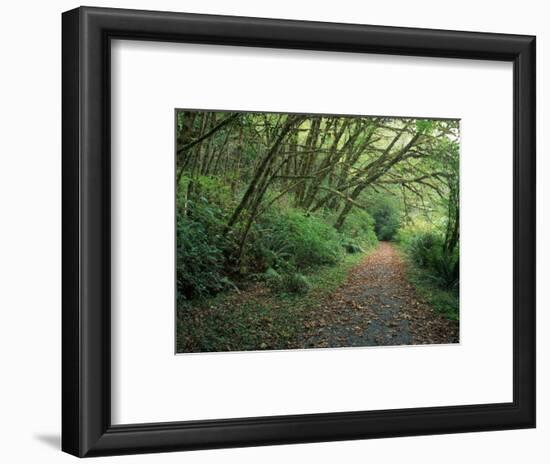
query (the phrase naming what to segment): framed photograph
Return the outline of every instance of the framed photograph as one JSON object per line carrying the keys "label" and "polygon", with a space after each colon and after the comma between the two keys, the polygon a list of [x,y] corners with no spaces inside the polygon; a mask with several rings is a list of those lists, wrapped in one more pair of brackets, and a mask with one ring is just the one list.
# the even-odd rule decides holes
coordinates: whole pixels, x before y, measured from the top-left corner
{"label": "framed photograph", "polygon": [[106,455],[525,428],[535,427],[535,38],[530,36],[81,7],[63,14],[62,62],[63,304],[62,450],[79,457]]}

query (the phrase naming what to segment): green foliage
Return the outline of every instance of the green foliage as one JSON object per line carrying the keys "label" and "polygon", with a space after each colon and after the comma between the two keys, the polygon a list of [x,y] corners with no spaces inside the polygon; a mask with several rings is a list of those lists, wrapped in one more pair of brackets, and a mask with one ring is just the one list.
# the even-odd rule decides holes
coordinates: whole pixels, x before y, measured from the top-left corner
{"label": "green foliage", "polygon": [[344,241],[343,246],[347,253],[352,254],[359,253],[363,253],[365,250],[360,246],[355,243],[351,242],[345,242]]}
{"label": "green foliage", "polygon": [[[234,202],[230,189],[227,184],[219,178],[212,176],[198,176],[194,179],[184,175],[180,180],[178,191],[177,205],[181,208],[184,204],[187,196],[187,200],[200,207],[194,213],[199,215],[203,212],[210,215],[210,217],[205,218],[207,223],[211,224],[213,216],[209,213],[215,213],[220,227],[223,220],[223,215],[224,211],[231,208]],[[201,206],[206,209],[201,210]]]}
{"label": "green foliage", "polygon": [[434,125],[434,121],[432,120],[423,119],[420,119],[416,120],[416,127],[419,132],[425,133],[431,131]]}
{"label": "green foliage", "polygon": [[[308,291],[310,284],[303,272],[311,272],[320,266],[334,265],[341,260],[345,252],[350,254],[361,253],[377,244],[377,239],[374,230],[374,219],[365,211],[356,209],[351,212],[341,232],[337,232],[332,225],[334,216],[319,214],[305,214],[302,210],[288,207],[283,209],[271,208],[252,225],[251,237],[241,259],[240,273],[242,277],[249,273],[252,278],[254,273],[276,293],[302,294]],[[208,297],[235,286],[233,276],[237,271],[232,265],[232,257],[237,252],[238,246],[232,233],[223,234],[229,211],[233,206],[230,193],[225,185],[215,178],[202,176],[193,180],[183,176],[180,182],[177,206],[177,279],[178,301],[182,301]],[[240,223],[236,229],[244,226]]]}
{"label": "green foliage", "polygon": [[419,266],[423,268],[428,268],[436,253],[435,251],[438,247],[438,236],[431,232],[420,232],[410,236],[407,241],[407,249],[414,262]]}
{"label": "green foliage", "polygon": [[212,240],[203,224],[178,215],[177,220],[177,285],[178,301],[215,294],[227,286],[228,281],[223,274],[223,256],[222,251]]}
{"label": "green foliage", "polygon": [[280,290],[283,286],[283,276],[278,272],[274,269],[270,267],[261,275],[261,278],[272,291],[276,292]]}
{"label": "green foliage", "polygon": [[438,311],[446,315],[450,320],[458,320],[459,312],[459,301],[457,293],[453,291],[444,290],[439,287],[434,285],[431,274],[426,270],[411,265],[408,269],[408,277],[418,293]]}
{"label": "green foliage", "polygon": [[429,271],[429,275],[434,284],[442,289],[453,290],[457,290],[459,285],[459,263],[458,250],[450,252],[445,249],[444,237],[432,232],[422,232],[409,237],[406,248],[410,256],[416,265]]}
{"label": "green foliage", "polygon": [[389,241],[394,239],[400,226],[401,218],[401,212],[395,197],[391,197],[387,195],[377,194],[371,194],[367,199],[367,206],[371,215],[374,220],[374,230],[378,240]]}
{"label": "green foliage", "polygon": [[378,241],[375,231],[375,222],[372,216],[367,211],[355,208],[348,214],[346,221],[343,225],[341,230],[343,245],[348,253],[356,253],[375,246],[378,242]]}
{"label": "green foliage", "polygon": [[218,203],[221,198],[220,193],[222,189],[209,180],[194,181],[190,190],[188,179],[183,179],[186,187],[179,192],[176,225],[176,253],[177,287],[178,301],[204,297],[215,294],[224,289],[233,286],[224,269],[225,264],[224,251],[228,243],[222,237],[221,232],[224,222],[224,214],[223,209]]}
{"label": "green foliage", "polygon": [[254,237],[251,241],[250,257],[255,263],[255,267],[261,269],[271,268],[287,272],[291,270],[307,270],[319,265],[335,264],[341,256],[340,237],[334,228],[315,215],[306,215],[300,211],[292,209],[281,211],[272,211],[265,215],[255,226]]}
{"label": "green foliage", "polygon": [[296,272],[280,273],[272,268],[268,268],[262,275],[261,278],[272,291],[277,293],[303,294],[308,292],[311,287],[311,284],[306,276],[300,273]]}
{"label": "green foliage", "polygon": [[401,229],[398,234],[398,239],[408,259],[409,264],[408,269],[409,278],[419,293],[437,310],[443,313],[450,319],[458,320],[459,310],[459,253],[458,248],[452,251],[446,251],[444,236],[440,233],[434,232],[432,228],[414,228],[410,227]]}
{"label": "green foliage", "polygon": [[457,249],[450,252],[445,249],[444,236],[429,230],[401,229],[398,235],[401,245],[410,260],[409,277],[421,295],[425,298],[439,311],[445,313],[450,319],[458,319],[459,301],[458,297],[459,289],[459,254]]}
{"label": "green foliage", "polygon": [[458,290],[459,284],[459,262],[458,251],[450,252],[445,250],[442,246],[434,248],[429,264],[429,267],[432,271],[432,277],[434,284],[443,289]]}
{"label": "green foliage", "polygon": [[334,265],[342,259],[344,251],[350,254],[360,254],[373,247],[378,242],[374,230],[374,219],[365,211],[357,209],[352,212],[342,231],[338,233],[332,226],[334,216],[328,215],[322,216],[310,214],[304,214],[298,210],[287,207],[285,210],[272,210],[258,221],[247,257],[256,264],[249,263],[249,267],[254,267],[260,271],[266,269],[260,277],[270,289],[277,293],[303,294],[307,292],[311,285],[308,278],[302,272],[311,272],[321,266]]}
{"label": "green foliage", "polygon": [[306,276],[300,273],[289,273],[284,276],[283,281],[283,291],[288,293],[299,294],[304,294],[308,292],[311,288],[311,284]]}

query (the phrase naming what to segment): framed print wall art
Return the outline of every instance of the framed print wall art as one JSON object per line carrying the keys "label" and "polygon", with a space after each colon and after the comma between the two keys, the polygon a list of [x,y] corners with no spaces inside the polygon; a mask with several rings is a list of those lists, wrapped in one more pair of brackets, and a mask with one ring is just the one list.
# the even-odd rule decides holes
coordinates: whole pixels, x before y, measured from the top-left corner
{"label": "framed print wall art", "polygon": [[81,7],[63,14],[63,379],[62,448],[71,455],[88,456],[522,428],[535,426],[535,37],[526,36]]}

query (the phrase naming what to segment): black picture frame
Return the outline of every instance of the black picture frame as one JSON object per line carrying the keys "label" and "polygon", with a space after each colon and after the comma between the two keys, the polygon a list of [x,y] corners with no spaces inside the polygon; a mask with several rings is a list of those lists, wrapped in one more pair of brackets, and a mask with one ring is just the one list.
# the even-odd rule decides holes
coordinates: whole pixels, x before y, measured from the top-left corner
{"label": "black picture frame", "polygon": [[[250,18],[82,7],[62,14],[62,235],[62,449],[76,457],[230,447],[526,428],[535,427],[535,37],[527,36]],[[403,409],[144,424],[111,425],[110,304],[111,286],[110,233],[110,44],[112,39],[121,39],[350,52],[506,61],[513,62],[513,153],[513,401],[509,403]]]}

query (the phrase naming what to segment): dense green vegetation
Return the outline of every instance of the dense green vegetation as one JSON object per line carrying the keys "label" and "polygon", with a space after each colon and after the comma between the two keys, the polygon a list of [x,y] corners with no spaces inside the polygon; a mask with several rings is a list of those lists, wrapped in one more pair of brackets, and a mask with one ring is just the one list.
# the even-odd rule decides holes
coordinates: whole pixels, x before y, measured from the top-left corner
{"label": "dense green vegetation", "polygon": [[408,271],[410,279],[420,294],[438,310],[446,314],[449,318],[457,320],[459,308],[459,251],[457,246],[451,250],[445,247],[444,235],[429,231],[402,230],[400,234],[400,242],[408,258]]}
{"label": "dense green vegetation", "polygon": [[[349,267],[376,246],[378,240],[398,240],[409,259],[412,280],[427,297],[430,289],[445,295],[456,304],[439,305],[439,309],[457,318],[459,218],[458,197],[458,122],[451,120],[428,120],[378,117],[343,117],[282,114],[181,111],[177,113],[177,147],[176,170],[178,349],[185,351],[262,348],[271,339],[270,347],[282,347],[299,333],[299,308],[309,304],[326,289],[343,280]],[[236,304],[231,300],[248,291],[246,303]],[[334,273],[331,283],[322,277]],[[434,305],[438,309],[438,298],[431,298]]]}

